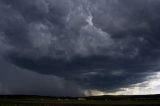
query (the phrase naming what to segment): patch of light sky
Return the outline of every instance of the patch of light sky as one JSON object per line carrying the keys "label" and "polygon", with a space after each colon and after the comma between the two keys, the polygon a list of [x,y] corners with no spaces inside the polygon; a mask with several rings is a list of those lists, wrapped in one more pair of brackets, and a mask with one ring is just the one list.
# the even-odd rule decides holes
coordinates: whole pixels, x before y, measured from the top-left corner
{"label": "patch of light sky", "polygon": [[120,88],[120,90],[112,93],[108,93],[103,91],[95,90],[87,90],[83,93],[85,93],[85,95],[89,96],[93,96],[108,95],[140,95],[155,94],[160,94],[160,72],[156,72],[158,73],[155,73],[147,77],[146,76],[146,80],[140,83],[135,84],[128,86],[130,87]]}

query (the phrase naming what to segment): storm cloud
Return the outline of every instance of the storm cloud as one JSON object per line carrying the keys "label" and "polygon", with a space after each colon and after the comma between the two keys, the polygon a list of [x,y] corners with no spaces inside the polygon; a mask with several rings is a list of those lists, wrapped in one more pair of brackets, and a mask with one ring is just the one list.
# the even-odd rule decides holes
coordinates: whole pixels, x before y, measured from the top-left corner
{"label": "storm cloud", "polygon": [[[156,0],[122,0],[124,1],[116,0],[36,0],[32,1],[18,0],[0,0],[0,52],[1,56],[8,64],[13,65],[23,72],[28,70],[41,75],[52,76],[56,76],[72,82],[76,84],[80,84],[83,89],[96,89],[106,91],[115,91],[123,87],[126,87],[132,84],[138,83],[144,80],[144,78],[153,73],[159,71],[160,43],[159,29],[160,27],[160,2]],[[5,68],[1,68],[3,71]],[[55,81],[61,83],[63,82],[57,81]]]}

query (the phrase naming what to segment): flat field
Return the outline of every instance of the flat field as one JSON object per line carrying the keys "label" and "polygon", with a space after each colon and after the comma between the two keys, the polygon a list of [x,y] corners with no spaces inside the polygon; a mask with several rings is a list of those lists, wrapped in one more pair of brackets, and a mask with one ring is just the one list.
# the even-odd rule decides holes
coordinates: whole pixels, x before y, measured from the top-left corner
{"label": "flat field", "polygon": [[160,99],[152,98],[154,99],[149,98],[151,99],[145,98],[147,99],[142,98],[144,99],[137,98],[139,99],[126,99],[128,98],[122,99],[101,99],[96,99],[96,101],[94,97],[92,100],[92,98],[80,100],[77,98],[57,98],[35,97],[4,97],[2,98],[1,96],[0,101],[0,106],[160,106]]}

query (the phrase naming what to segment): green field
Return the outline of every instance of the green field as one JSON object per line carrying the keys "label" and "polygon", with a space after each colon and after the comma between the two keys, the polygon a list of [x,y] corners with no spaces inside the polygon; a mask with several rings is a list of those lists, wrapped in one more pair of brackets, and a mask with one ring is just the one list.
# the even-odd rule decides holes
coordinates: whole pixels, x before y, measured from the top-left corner
{"label": "green field", "polygon": [[1,97],[0,100],[0,106],[138,106],[160,106],[160,99],[158,98],[128,98],[127,100],[127,97],[121,99],[121,97],[117,99],[117,97],[107,98],[107,101],[105,97],[103,99],[101,98],[95,98],[89,97],[91,98],[87,98],[84,100],[78,100],[78,98],[59,98],[41,97],[10,97],[6,96],[8,97]]}

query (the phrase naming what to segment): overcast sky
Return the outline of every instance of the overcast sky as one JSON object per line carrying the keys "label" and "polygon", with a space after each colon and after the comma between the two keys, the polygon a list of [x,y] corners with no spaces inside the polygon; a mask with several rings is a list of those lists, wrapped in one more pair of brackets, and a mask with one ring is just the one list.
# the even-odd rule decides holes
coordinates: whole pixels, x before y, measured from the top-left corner
{"label": "overcast sky", "polygon": [[160,89],[160,73],[160,1],[158,0],[0,0],[0,94],[17,94],[38,95],[61,96],[80,96],[89,95],[112,94],[154,94],[159,93],[158,88]]}

